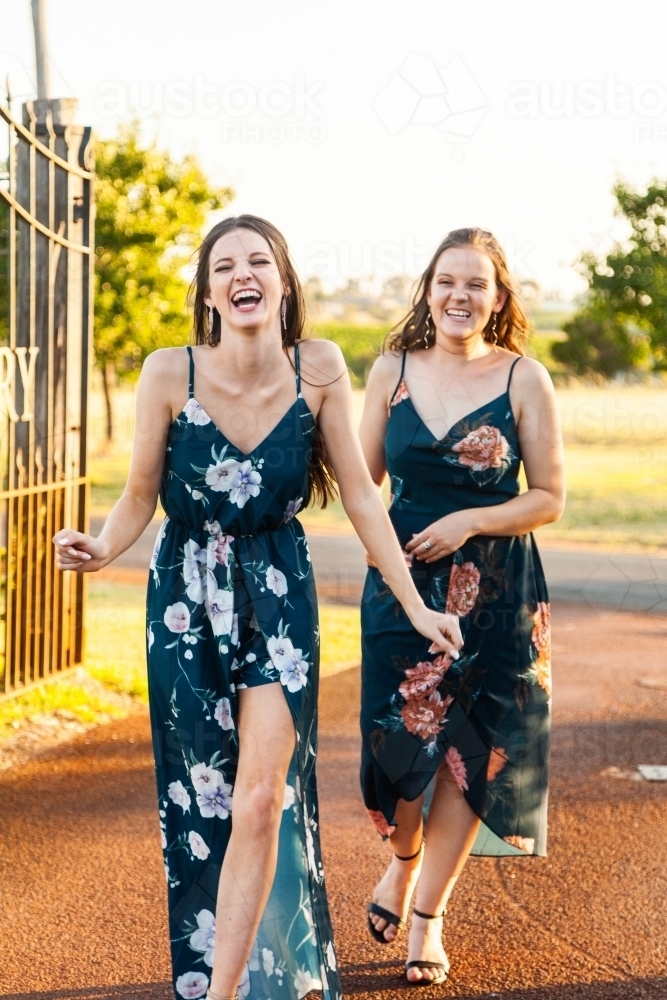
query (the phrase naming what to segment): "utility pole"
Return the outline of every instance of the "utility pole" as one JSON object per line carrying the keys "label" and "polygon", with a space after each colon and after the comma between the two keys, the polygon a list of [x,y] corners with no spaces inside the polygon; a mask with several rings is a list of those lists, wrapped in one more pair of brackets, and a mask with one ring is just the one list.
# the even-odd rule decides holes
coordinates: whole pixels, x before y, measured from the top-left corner
{"label": "utility pole", "polygon": [[46,0],[31,0],[35,45],[35,54],[37,85],[37,94],[38,100],[47,100],[50,95],[50,85],[48,51],[45,10]]}

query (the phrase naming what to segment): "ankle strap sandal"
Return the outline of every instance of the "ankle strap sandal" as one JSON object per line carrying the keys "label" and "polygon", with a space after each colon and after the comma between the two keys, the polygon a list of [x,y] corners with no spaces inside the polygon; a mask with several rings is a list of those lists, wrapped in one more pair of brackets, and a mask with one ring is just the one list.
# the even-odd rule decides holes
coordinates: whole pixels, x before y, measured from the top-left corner
{"label": "ankle strap sandal", "polygon": [[[445,964],[434,960],[414,960],[406,963],[406,981],[413,986],[436,986],[445,982],[447,978],[449,970],[449,964]],[[436,970],[439,974],[435,978],[431,979],[410,980],[407,976],[407,971],[412,968]],[[413,914],[423,919],[428,920],[443,918],[447,911],[446,906],[440,914],[427,914],[415,908]]]}
{"label": "ankle strap sandal", "polygon": [[[386,921],[387,925],[395,927],[397,931],[397,935],[406,928],[406,922],[398,915],[386,909],[378,904],[371,902],[368,907],[368,928],[374,940],[381,944],[388,944],[393,943],[385,937],[384,932],[387,928],[383,928],[382,931],[377,930],[370,916],[375,915]],[[422,852],[424,845],[423,839],[418,849],[413,855],[405,856],[394,855],[397,860],[402,861],[411,861],[419,857]]]}

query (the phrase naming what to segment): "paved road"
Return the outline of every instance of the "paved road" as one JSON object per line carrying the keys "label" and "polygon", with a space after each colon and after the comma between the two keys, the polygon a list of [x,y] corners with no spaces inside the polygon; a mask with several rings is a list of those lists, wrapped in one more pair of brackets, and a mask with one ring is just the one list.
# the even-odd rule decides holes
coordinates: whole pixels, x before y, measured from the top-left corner
{"label": "paved road", "polygon": [[[456,887],[447,920],[446,941],[452,964],[450,982],[436,990],[410,989],[401,981],[402,944],[381,948],[367,936],[363,906],[389,855],[365,818],[358,790],[358,678],[355,670],[325,680],[322,687],[320,782],[325,862],[345,995],[365,1000],[398,1000],[402,997],[531,1000],[664,1000],[667,995],[667,936],[664,913],[667,890],[667,785],[616,777],[643,763],[667,764],[667,693],[636,682],[666,674],[667,630],[663,617],[614,612],[603,618],[586,606],[554,605],[555,717],[548,859],[473,859]],[[0,997],[4,1000],[102,1000],[107,997],[170,1000],[165,900],[147,716],[144,711],[105,726],[0,777]]]}
{"label": "paved road", "polygon": [[[588,552],[577,549],[559,549],[544,547],[541,553],[550,592],[553,599],[587,605],[604,613],[609,609],[635,610],[661,614],[667,613],[667,557]],[[309,541],[318,587],[322,595],[340,600],[358,602],[366,570],[363,547],[356,535],[323,535],[311,533]],[[158,524],[152,523],[136,544],[115,562],[117,566],[144,568],[149,563]],[[103,524],[103,518],[93,518],[92,531],[97,535]]]}

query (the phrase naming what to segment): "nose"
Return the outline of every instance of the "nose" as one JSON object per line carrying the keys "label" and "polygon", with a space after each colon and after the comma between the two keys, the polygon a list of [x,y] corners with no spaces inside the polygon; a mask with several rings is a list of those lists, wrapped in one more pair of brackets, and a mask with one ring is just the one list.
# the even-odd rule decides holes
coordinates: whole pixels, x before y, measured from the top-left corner
{"label": "nose", "polygon": [[252,272],[248,263],[241,259],[237,264],[234,275],[234,281],[243,284],[248,282],[252,277]]}

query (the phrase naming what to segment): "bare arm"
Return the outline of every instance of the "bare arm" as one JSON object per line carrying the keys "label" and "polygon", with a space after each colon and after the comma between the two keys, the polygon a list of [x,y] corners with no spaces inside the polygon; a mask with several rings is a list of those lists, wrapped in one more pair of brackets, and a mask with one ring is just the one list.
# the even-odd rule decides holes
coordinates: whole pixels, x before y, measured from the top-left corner
{"label": "bare arm", "polygon": [[[342,503],[363,544],[397,599],[402,605],[416,629],[429,638],[442,650],[455,651],[461,647],[462,642],[457,619],[452,615],[443,615],[427,609],[412,580],[399,543],[378,490],[371,477],[354,427],[351,390],[342,355],[337,347],[331,343],[331,369],[344,374],[325,388],[318,419],[338,482]],[[379,463],[376,472],[381,472]]]}
{"label": "bare arm", "polygon": [[[512,536],[525,534],[545,524],[558,520],[562,513],[565,501],[564,459],[555,393],[548,373],[542,365],[531,359],[524,359],[516,367],[511,391],[513,408],[517,416],[518,431],[528,488],[526,492],[500,505],[467,509],[443,517],[415,536],[406,548],[422,561],[431,562],[455,551],[469,538],[478,535]],[[428,551],[421,548],[427,539],[431,542]]]}
{"label": "bare arm", "polygon": [[155,512],[166,450],[167,437],[172,418],[171,397],[180,378],[180,365],[175,362],[172,351],[158,351],[149,356],[143,366],[137,394],[135,437],[129,476],[124,492],[109,515],[98,539],[66,528],[54,536],[59,569],[92,572],[110,563],[136,541],[150,522]]}
{"label": "bare arm", "polygon": [[396,384],[400,370],[400,359],[390,354],[383,354],[373,365],[367,382],[363,413],[359,430],[359,437],[364,457],[372,479],[380,487],[386,474],[386,459],[384,443],[388,417],[389,396]]}

